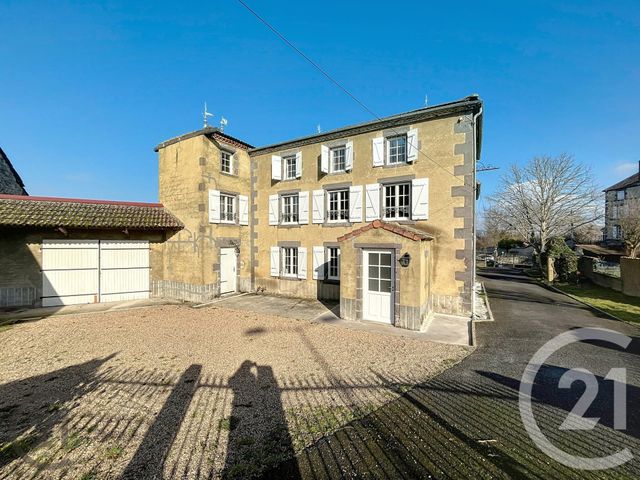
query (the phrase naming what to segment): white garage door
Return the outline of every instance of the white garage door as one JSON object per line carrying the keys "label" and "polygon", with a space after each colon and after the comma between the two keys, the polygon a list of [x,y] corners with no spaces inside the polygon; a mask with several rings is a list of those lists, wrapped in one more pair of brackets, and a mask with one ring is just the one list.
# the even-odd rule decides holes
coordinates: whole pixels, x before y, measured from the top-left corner
{"label": "white garage door", "polygon": [[52,306],[147,298],[149,297],[149,243],[144,241],[56,240],[43,240],[42,249],[43,291],[42,306]]}

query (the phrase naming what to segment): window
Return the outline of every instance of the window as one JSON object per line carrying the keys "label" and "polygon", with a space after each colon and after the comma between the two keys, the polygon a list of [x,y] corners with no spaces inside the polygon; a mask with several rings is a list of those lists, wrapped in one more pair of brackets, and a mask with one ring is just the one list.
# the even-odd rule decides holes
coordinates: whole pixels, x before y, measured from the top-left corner
{"label": "window", "polygon": [[284,179],[287,180],[296,178],[296,156],[295,155],[291,156],[285,157],[283,158],[284,172]]}
{"label": "window", "polygon": [[282,196],[282,223],[298,223],[299,219],[299,198],[297,194],[291,195]]}
{"label": "window", "polygon": [[621,225],[614,225],[613,228],[613,238],[618,240],[621,239],[622,235]]}
{"label": "window", "polygon": [[220,222],[233,223],[235,222],[235,196],[223,194],[220,194]]}
{"label": "window", "polygon": [[625,198],[626,190],[620,190],[616,191],[616,200],[624,200]]}
{"label": "window", "polygon": [[233,173],[232,166],[232,154],[230,153],[225,151],[221,151],[221,170],[222,172],[231,174]]}
{"label": "window", "polygon": [[619,209],[618,205],[613,205],[612,207],[611,214],[611,218],[614,219],[618,219],[619,217]]}
{"label": "window", "polygon": [[387,139],[388,150],[387,161],[388,164],[395,164],[406,163],[407,159],[407,139],[406,135],[391,137]]}
{"label": "window", "polygon": [[344,172],[346,167],[346,149],[344,145],[340,147],[330,149],[330,158],[331,160],[330,165],[331,165],[330,169],[331,173]]}
{"label": "window", "polygon": [[297,277],[298,273],[298,249],[293,247],[286,247],[282,249],[282,275],[290,277]]}
{"label": "window", "polygon": [[339,280],[340,277],[339,272],[339,267],[340,249],[337,247],[330,247],[327,249],[328,265],[328,278],[334,280]]}
{"label": "window", "polygon": [[349,191],[347,190],[328,191],[328,213],[327,217],[329,222],[335,222],[348,221],[349,217]]}
{"label": "window", "polygon": [[403,184],[385,185],[384,188],[384,219],[408,219],[410,216],[410,193],[411,187],[409,183],[401,183]]}

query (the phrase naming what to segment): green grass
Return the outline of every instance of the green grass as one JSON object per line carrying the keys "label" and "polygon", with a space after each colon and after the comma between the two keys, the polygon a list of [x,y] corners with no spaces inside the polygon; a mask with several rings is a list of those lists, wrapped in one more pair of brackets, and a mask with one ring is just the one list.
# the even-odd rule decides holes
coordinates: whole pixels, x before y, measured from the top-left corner
{"label": "green grass", "polygon": [[555,286],[561,290],[574,296],[585,302],[598,308],[623,320],[640,323],[640,298],[627,296],[620,292],[591,284],[576,286],[564,284],[556,284]]}
{"label": "green grass", "polygon": [[123,453],[124,449],[123,447],[119,445],[115,445],[107,449],[105,453],[105,456],[110,459],[115,459],[117,458]]}

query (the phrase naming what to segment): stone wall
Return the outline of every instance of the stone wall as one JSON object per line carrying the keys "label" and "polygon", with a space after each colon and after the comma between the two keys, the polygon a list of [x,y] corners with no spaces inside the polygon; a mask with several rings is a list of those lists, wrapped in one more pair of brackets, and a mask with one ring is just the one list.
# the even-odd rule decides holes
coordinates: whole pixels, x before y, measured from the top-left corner
{"label": "stone wall", "polygon": [[640,258],[632,258],[622,257],[620,264],[621,269],[622,289],[623,293],[630,296],[640,297]]}
{"label": "stone wall", "polygon": [[583,256],[579,258],[578,267],[579,272],[593,283],[599,286],[612,289],[618,291],[623,291],[623,283],[621,278],[614,277],[600,273],[594,271],[593,264],[598,259]]}
{"label": "stone wall", "polygon": [[0,194],[21,195],[26,195],[26,193],[10,164],[8,159],[2,150],[0,148]]}

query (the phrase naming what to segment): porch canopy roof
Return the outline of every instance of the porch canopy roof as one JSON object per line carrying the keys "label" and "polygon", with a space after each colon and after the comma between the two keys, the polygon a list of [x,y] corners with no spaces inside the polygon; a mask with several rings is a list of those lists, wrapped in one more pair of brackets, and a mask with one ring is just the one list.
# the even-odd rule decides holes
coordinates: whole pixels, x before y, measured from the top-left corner
{"label": "porch canopy roof", "polygon": [[337,239],[338,242],[343,242],[347,240],[352,239],[372,229],[381,229],[414,241],[418,241],[435,240],[434,236],[426,231],[412,225],[406,225],[393,222],[386,222],[379,220],[374,220],[374,221],[362,227],[356,229],[342,236]]}

